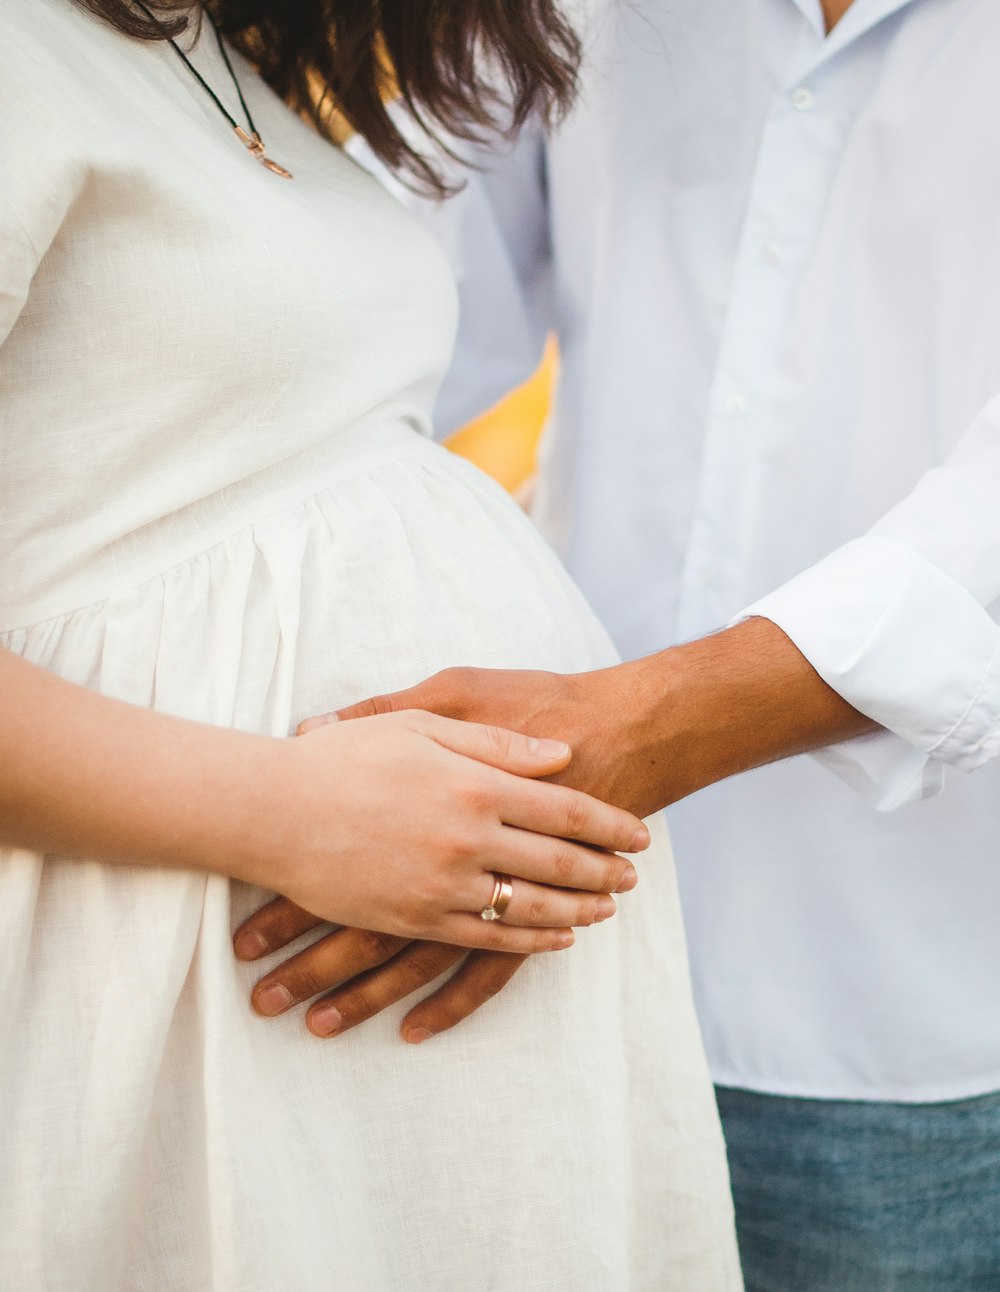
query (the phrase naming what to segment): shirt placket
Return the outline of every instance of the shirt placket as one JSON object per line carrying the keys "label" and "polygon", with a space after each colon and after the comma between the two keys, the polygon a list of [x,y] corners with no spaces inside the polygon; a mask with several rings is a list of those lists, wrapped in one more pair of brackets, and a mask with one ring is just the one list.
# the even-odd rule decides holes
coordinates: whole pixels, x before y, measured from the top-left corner
{"label": "shirt placket", "polygon": [[779,70],[777,90],[764,123],[732,274],[729,299],[707,411],[700,478],[679,603],[678,638],[690,638],[722,625],[750,599],[747,576],[775,422],[772,409],[781,367],[781,353],[797,288],[815,245],[825,203],[850,124],[850,79],[841,65],[822,59],[822,29],[805,21],[787,67]]}

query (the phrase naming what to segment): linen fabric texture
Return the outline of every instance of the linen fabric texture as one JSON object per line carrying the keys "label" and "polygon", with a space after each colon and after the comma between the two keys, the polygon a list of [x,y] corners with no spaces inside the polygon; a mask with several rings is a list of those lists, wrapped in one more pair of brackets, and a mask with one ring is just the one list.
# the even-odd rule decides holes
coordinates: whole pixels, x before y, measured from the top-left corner
{"label": "linen fabric texture", "polygon": [[[0,642],[73,682],[167,713],[284,738],[301,718],[419,678],[451,663],[578,670],[612,661],[611,645],[561,567],[503,492],[429,439],[429,411],[452,337],[456,302],[446,263],[432,242],[356,164],[316,137],[234,58],[237,72],[271,155],[296,174],[290,184],[256,164],[167,45],[133,42],[62,0],[28,0],[0,11],[0,551]],[[656,847],[640,861],[642,885],[613,921],[581,936],[572,952],[533,959],[497,1000],[456,1031],[411,1048],[396,1035],[404,1004],[330,1044],[310,1037],[299,1014],[268,1022],[251,1014],[247,993],[264,967],[234,961],[231,929],[268,895],[215,877],[7,851],[0,860],[4,1009],[0,1025],[0,1265],[6,1285],[29,1292],[262,1292],[419,1289],[729,1290],[740,1287],[722,1142],[692,1008],[669,844],[656,826]],[[239,120],[235,94],[206,27],[191,56]]]}

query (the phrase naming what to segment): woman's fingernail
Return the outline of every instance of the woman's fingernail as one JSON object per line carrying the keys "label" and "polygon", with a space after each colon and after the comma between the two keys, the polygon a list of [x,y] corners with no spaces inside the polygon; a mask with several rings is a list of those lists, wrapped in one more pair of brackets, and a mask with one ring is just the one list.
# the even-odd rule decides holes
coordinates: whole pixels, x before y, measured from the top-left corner
{"label": "woman's fingernail", "polygon": [[239,934],[234,941],[234,951],[237,957],[242,960],[253,960],[269,951],[269,947],[266,941],[259,933],[246,931]]}
{"label": "woman's fingernail", "polygon": [[631,891],[636,885],[638,881],[638,875],[635,867],[629,864],[624,873],[619,885],[615,891],[621,893]]}
{"label": "woman's fingernail", "polygon": [[610,898],[603,898],[597,903],[596,914],[596,922],[601,922],[609,918],[615,914],[617,908],[615,902]]}
{"label": "woman's fingernail", "polygon": [[546,739],[529,738],[529,748],[532,753],[545,758],[564,758],[570,753],[569,745],[564,742]]}
{"label": "woman's fingernail", "polygon": [[642,851],[649,846],[650,840],[650,835],[647,827],[643,824],[635,833],[627,851],[636,852]]}
{"label": "woman's fingernail", "polygon": [[433,1033],[428,1029],[421,1027],[410,1027],[403,1030],[403,1037],[406,1042],[412,1044],[418,1044],[432,1037]]}
{"label": "woman's fingernail", "polygon": [[287,988],[280,984],[270,984],[254,994],[254,1001],[257,1011],[267,1016],[274,1016],[283,1012],[294,1003],[292,995]]}
{"label": "woman's fingernail", "polygon": [[343,1021],[342,1016],[339,1011],[333,1005],[325,1005],[317,1008],[309,1013],[308,1022],[311,1031],[317,1035],[325,1037],[333,1036],[341,1029]]}
{"label": "woman's fingernail", "polygon": [[308,733],[324,725],[339,722],[339,719],[335,713],[330,713],[309,718],[302,721],[296,728],[296,734],[300,736]]}
{"label": "woman's fingernail", "polygon": [[553,943],[554,949],[565,949],[570,947],[574,944],[575,938],[573,932],[568,930],[556,936]]}

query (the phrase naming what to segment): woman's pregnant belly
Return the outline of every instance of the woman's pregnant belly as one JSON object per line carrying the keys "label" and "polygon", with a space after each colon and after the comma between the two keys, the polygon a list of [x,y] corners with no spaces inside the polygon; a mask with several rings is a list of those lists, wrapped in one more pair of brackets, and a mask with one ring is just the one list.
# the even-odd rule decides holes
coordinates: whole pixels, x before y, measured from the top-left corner
{"label": "woman's pregnant belly", "polygon": [[[388,426],[364,452],[336,459],[317,475],[242,499],[230,512],[167,518],[116,557],[113,576],[103,567],[86,582],[92,598],[82,607],[0,633],[1,644],[71,680],[130,702],[198,720],[276,735],[287,734],[302,717],[384,690],[406,686],[449,664],[577,670],[613,661],[613,648],[573,584],[527,520],[501,490],[468,464],[402,426]],[[79,595],[80,574],[62,596]]]}
{"label": "woman's pregnant belly", "polygon": [[[115,1286],[113,1270],[154,1257],[162,1269],[214,1269],[219,1288],[311,1287],[318,1259],[336,1287],[473,1286],[475,1243],[459,1242],[453,1276],[435,1284],[440,1253],[397,1241],[400,1233],[482,1226],[502,1215],[507,1232],[537,1231],[575,1288],[625,1286],[629,1256],[616,1237],[631,1224],[624,1215],[591,1250],[581,1250],[579,1235],[599,1231],[610,1198],[636,1197],[635,1169],[654,1177],[677,1144],[636,1148],[634,1093],[680,1082],[691,1135],[722,1163],[690,1002],[669,852],[663,836],[646,860],[643,901],[582,937],[572,953],[532,961],[488,1011],[428,1047],[408,1048],[395,1035],[402,1006],[330,1044],[309,1037],[298,1016],[261,1021],[247,1007],[249,986],[262,967],[237,964],[230,949],[231,928],[266,895],[218,878],[9,853],[0,863],[0,890],[12,990],[5,1010],[2,1077],[9,1099],[1,1130],[12,1149],[0,1174],[0,1196],[44,1191],[54,1175],[89,1199],[72,1234],[79,1288]],[[285,737],[304,716],[407,685],[452,664],[578,670],[612,662],[613,649],[581,597],[518,509],[490,482],[437,446],[406,434],[401,454],[320,482],[140,583],[57,619],[4,634],[5,645],[65,676],[131,702],[203,721]],[[44,1247],[52,1216],[44,1207],[10,1259]],[[151,1235],[146,1217],[163,1213],[186,1235],[183,1253],[171,1247],[171,1225]],[[530,1245],[501,1286],[532,1286]],[[132,1216],[122,1233],[108,1228],[105,1217]],[[241,1239],[217,1245],[218,1231]]]}

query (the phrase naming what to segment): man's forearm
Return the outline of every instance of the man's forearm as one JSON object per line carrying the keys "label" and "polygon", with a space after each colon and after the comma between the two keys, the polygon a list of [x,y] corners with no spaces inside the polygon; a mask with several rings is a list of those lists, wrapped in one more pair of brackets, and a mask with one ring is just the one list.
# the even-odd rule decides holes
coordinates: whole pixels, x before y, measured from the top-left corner
{"label": "man's forearm", "polygon": [[878,726],[829,687],[780,628],[764,618],[753,618],[707,637],[663,651],[630,665],[639,701],[634,712],[636,745],[650,761],[644,779],[647,785],[662,784],[663,806],[716,781],[745,770],[876,730]]}
{"label": "man's forearm", "polygon": [[[782,630],[765,618],[753,618],[717,634],[628,663],[573,675],[536,671],[453,668],[404,691],[372,698],[339,713],[341,718],[421,707],[454,718],[495,723],[526,734],[558,738],[570,744],[574,757],[557,779],[644,816],[728,775],[877,729],[875,725],[827,686]],[[335,715],[326,715],[303,724],[306,729]]]}

